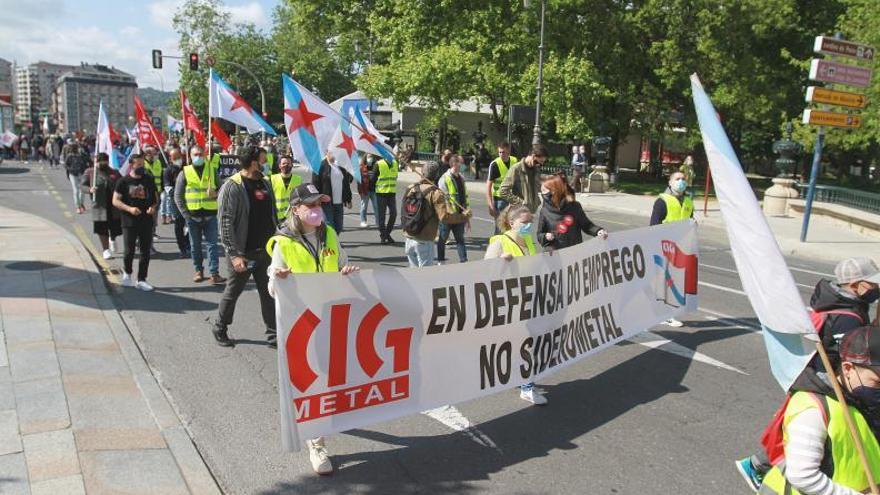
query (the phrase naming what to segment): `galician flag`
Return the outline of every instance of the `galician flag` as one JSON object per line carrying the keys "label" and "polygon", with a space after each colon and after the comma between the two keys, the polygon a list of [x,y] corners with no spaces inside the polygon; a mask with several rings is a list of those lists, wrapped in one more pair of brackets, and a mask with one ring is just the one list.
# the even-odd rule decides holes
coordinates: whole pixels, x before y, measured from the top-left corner
{"label": "galician flag", "polygon": [[113,141],[111,135],[111,127],[107,115],[103,106],[103,99],[101,99],[99,106],[99,111],[96,134],[95,153],[106,153],[109,157],[109,163],[112,168],[119,170],[121,166],[119,158],[113,145]]}
{"label": "galician flag", "polygon": [[356,182],[360,182],[361,178],[359,162],[359,155],[352,134],[352,123],[347,119],[341,119],[338,127],[331,140],[329,148],[335,159],[336,165],[346,169],[354,176]]}
{"label": "galician flag", "polygon": [[169,131],[174,132],[182,132],[184,129],[184,125],[183,120],[179,120],[174,118],[171,114],[167,114],[167,124]]}
{"label": "galician flag", "polygon": [[354,107],[351,119],[353,126],[353,133],[357,149],[364,152],[382,157],[390,163],[395,159],[393,151],[386,143],[388,138],[380,133],[373,125],[371,121],[364,115],[360,108]]}
{"label": "galician flag", "polygon": [[791,274],[719,119],[717,114],[695,73],[691,78],[693,97],[704,145],[731,248],[743,288],[761,324],[773,376],[784,390],[788,389],[810,361],[816,349],[815,344],[818,338]]}
{"label": "galician flag", "polygon": [[320,164],[343,120],[342,116],[326,103],[290,77],[283,74],[284,113],[285,127],[287,131],[292,153],[301,163],[307,164],[316,174],[320,170]]}
{"label": "galician flag", "polygon": [[220,118],[232,123],[246,128],[250,134],[262,132],[273,135],[277,135],[273,128],[218,75],[212,68],[209,79],[209,117],[214,118]]}

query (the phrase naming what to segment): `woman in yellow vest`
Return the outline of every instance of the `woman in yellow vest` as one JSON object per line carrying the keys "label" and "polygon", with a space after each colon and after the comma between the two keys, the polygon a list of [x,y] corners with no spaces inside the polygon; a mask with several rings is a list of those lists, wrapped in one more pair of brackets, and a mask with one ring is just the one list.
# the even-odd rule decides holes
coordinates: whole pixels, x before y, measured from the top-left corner
{"label": "woman in yellow vest", "polygon": [[[267,252],[272,254],[272,262],[269,268],[269,292],[274,296],[275,279],[285,279],[292,274],[326,272],[338,272],[344,275],[359,271],[358,267],[349,265],[347,256],[339,243],[335,230],[325,223],[322,204],[331,201],[329,197],[320,193],[313,184],[304,184],[297,187],[292,191],[286,220],[267,244]],[[322,475],[333,473],[333,467],[323,437],[306,441],[309,451],[310,461],[315,472]]]}
{"label": "woman in yellow vest", "polygon": [[[807,368],[792,387],[791,397],[784,412],[783,431],[784,460],[776,465],[765,477],[758,493],[764,495],[851,495],[870,492],[868,478],[857,453],[854,441],[845,423],[843,407],[837,400],[826,375]],[[880,480],[880,445],[877,438],[880,428],[880,328],[867,326],[851,331],[842,341],[840,349],[841,365],[833,379],[837,379],[843,388],[857,433],[861,440],[874,480]]]}
{"label": "woman in yellow vest", "polygon": [[[491,237],[485,255],[485,259],[501,258],[509,261],[516,257],[535,255],[537,251],[533,235],[533,215],[526,205],[510,205],[498,214],[498,228],[502,233]],[[534,382],[520,386],[520,398],[535,405],[547,405],[547,400],[534,386]]]}
{"label": "woman in yellow vest", "polygon": [[[688,183],[684,173],[680,172],[675,172],[670,175],[667,190],[660,194],[653,207],[650,222],[650,226],[673,222],[687,220],[693,217],[694,208],[691,196],[688,192]],[[663,322],[670,327],[682,327],[683,323],[673,318],[669,318]]]}

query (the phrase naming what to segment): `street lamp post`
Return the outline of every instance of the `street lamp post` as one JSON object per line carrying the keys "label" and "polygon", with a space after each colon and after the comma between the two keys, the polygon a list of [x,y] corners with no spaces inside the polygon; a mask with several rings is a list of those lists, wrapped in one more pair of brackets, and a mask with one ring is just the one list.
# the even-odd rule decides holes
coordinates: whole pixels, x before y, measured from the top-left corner
{"label": "street lamp post", "polygon": [[[542,99],[543,83],[544,40],[545,15],[546,5],[546,0],[541,0],[541,10],[540,31],[538,76],[536,90],[535,125],[533,131],[533,139],[532,144],[536,145],[541,143],[541,132],[540,119]],[[530,4],[530,0],[524,0],[524,7],[529,8]]]}

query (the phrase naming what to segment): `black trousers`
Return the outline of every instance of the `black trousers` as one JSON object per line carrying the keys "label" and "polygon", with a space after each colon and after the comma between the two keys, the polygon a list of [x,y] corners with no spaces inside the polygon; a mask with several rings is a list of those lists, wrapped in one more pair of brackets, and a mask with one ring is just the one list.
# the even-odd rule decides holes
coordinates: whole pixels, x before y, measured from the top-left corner
{"label": "black trousers", "polygon": [[150,259],[150,250],[152,243],[153,224],[152,217],[143,215],[144,219],[136,220],[133,226],[123,226],[124,254],[124,273],[131,274],[133,270],[133,262],[136,245],[139,250],[139,259],[137,281],[146,281]]}
{"label": "black trousers", "polygon": [[[390,235],[394,227],[397,218],[396,193],[376,193],[377,203],[377,209],[376,213],[378,228],[382,237]],[[386,221],[386,208],[388,211],[387,224]]]}
{"label": "black trousers", "polygon": [[190,241],[188,235],[185,233],[186,221],[184,217],[178,214],[174,215],[174,229],[177,245],[180,253],[187,253],[190,249]]}
{"label": "black trousers", "polygon": [[232,325],[236,304],[248,281],[252,276],[255,282],[259,296],[262,316],[266,329],[267,336],[273,337],[276,332],[275,303],[268,290],[268,284],[269,278],[267,270],[271,262],[271,258],[264,249],[246,254],[247,260],[256,262],[253,270],[240,273],[235,271],[232,265],[231,257],[227,257],[227,269],[229,274],[219,306],[218,320],[225,325]]}

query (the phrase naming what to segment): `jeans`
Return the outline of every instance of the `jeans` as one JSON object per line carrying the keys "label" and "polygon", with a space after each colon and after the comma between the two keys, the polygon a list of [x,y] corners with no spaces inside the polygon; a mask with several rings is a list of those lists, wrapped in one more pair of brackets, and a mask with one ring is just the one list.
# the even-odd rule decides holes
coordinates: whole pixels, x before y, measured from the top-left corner
{"label": "jeans", "polygon": [[231,258],[227,258],[228,279],[219,306],[218,320],[222,325],[227,326],[232,324],[237,300],[243,291],[249,279],[253,276],[259,296],[262,316],[268,338],[273,339],[276,333],[275,302],[269,293],[268,288],[269,277],[267,271],[271,261],[270,255],[264,250],[259,250],[254,252],[246,253],[245,257],[249,261],[257,261],[254,270],[241,273],[235,271],[232,265]]}
{"label": "jeans", "polygon": [[463,263],[467,262],[467,252],[465,244],[465,223],[449,225],[440,222],[437,246],[437,257],[438,261],[445,261],[445,244],[451,232],[455,238],[459,261]]}
{"label": "jeans", "polygon": [[219,256],[217,243],[218,229],[217,217],[213,214],[212,216],[204,217],[199,221],[193,218],[187,220],[187,226],[189,230],[190,244],[191,254],[195,270],[199,272],[204,272],[204,267],[203,263],[204,257],[202,247],[202,241],[207,245],[208,267],[211,275],[219,274]]}
{"label": "jeans", "polygon": [[152,243],[152,223],[150,217],[142,220],[136,220],[133,226],[127,227],[123,227],[124,253],[123,264],[124,262],[124,272],[130,275],[133,270],[133,263],[135,248],[137,246],[139,250],[139,260],[137,280],[142,281],[146,280],[148,272],[148,268],[150,260],[150,250]]}
{"label": "jeans", "polygon": [[322,205],[322,209],[324,213],[326,224],[332,226],[337,233],[343,233],[344,212],[343,204],[337,204],[327,203]]}
{"label": "jeans", "polygon": [[83,207],[83,195],[81,187],[82,179],[82,175],[78,174],[77,175],[69,174],[69,179],[72,187],[73,195],[74,206],[77,208]]}
{"label": "jeans", "polygon": [[[493,197],[495,209],[498,215],[500,216],[501,212],[508,206],[508,202],[503,199],[495,197],[494,199]],[[501,230],[499,228],[497,220],[494,227],[494,234],[496,235],[501,233]]]}
{"label": "jeans", "polygon": [[173,198],[171,192],[162,191],[161,196],[160,203],[159,214],[163,216],[171,216],[171,203],[173,203]]}
{"label": "jeans", "polygon": [[367,196],[361,196],[360,213],[360,219],[362,223],[367,223],[367,213],[368,207],[371,203],[373,210],[374,221],[378,226],[377,213],[377,200],[375,192],[370,191]]}
{"label": "jeans", "polygon": [[[376,193],[377,203],[376,215],[377,221],[377,226],[380,232],[380,236],[385,237],[390,236],[395,224],[397,217],[396,194],[390,193]],[[386,224],[386,208],[389,215]]]}
{"label": "jeans", "polygon": [[409,262],[409,267],[422,267],[435,265],[434,252],[434,241],[424,241],[406,238],[405,243],[405,253]]}

